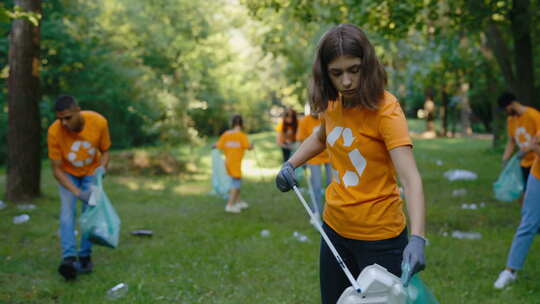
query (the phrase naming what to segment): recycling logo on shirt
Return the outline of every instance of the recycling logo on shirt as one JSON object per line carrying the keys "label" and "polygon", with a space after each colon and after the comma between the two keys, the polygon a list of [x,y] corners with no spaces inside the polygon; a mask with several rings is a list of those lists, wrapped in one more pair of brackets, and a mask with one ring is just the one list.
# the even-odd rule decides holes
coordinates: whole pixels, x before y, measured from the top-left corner
{"label": "recycling logo on shirt", "polygon": [[80,167],[91,164],[94,160],[96,153],[96,149],[92,146],[90,142],[77,140],[71,146],[70,151],[67,156],[68,161],[75,167]]}
{"label": "recycling logo on shirt", "polygon": [[519,147],[523,148],[525,146],[530,145],[532,137],[531,136],[526,130],[524,127],[520,127],[516,129],[515,134],[515,139]]}
{"label": "recycling logo on shirt", "polygon": [[[356,171],[347,170],[341,179],[346,187],[353,186],[357,186],[364,171],[367,163],[365,158],[362,155],[358,149],[355,149],[348,153],[349,160]],[[343,147],[350,147],[355,139],[352,134],[352,130],[349,128],[345,128],[337,126],[327,135],[327,144],[333,147],[337,140],[341,137],[343,137]],[[338,171],[333,169],[334,177],[337,183],[339,184],[341,183],[339,173]]]}

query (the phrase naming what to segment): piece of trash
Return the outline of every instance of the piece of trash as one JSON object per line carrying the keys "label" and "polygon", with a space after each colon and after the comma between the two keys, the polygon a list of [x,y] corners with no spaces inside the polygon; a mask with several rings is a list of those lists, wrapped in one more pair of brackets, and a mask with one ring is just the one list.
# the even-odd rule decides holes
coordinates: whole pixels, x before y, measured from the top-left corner
{"label": "piece of trash", "polygon": [[30,219],[30,216],[27,214],[23,214],[19,216],[15,216],[13,219],[13,223],[16,224],[20,224],[26,222]]}
{"label": "piece of trash", "polygon": [[485,207],[485,203],[483,202],[481,202],[480,205],[481,208]]}
{"label": "piece of trash", "polygon": [[442,166],[443,165],[443,161],[441,160],[436,160],[436,165],[438,166]]}
{"label": "piece of trash", "polygon": [[131,231],[131,234],[137,236],[144,236],[151,237],[153,235],[153,231],[152,230],[140,229],[141,230],[137,230]]}
{"label": "piece of trash", "polygon": [[298,241],[302,242],[306,242],[309,241],[308,237],[296,231],[293,232],[293,237],[295,237]]}
{"label": "piece of trash", "polygon": [[128,285],[125,283],[120,283],[118,284],[107,291],[107,298],[112,299],[110,300],[115,300],[124,296],[128,291]]}
{"label": "piece of trash", "polygon": [[473,203],[474,204],[462,204],[461,209],[472,210],[477,210],[478,208],[478,206],[477,205]]}
{"label": "piece of trash", "polygon": [[453,238],[462,239],[473,239],[471,240],[481,239],[482,237],[481,233],[477,232],[466,232],[458,231],[454,231],[452,232],[452,236]]}
{"label": "piece of trash", "polygon": [[456,189],[452,191],[452,196],[463,196],[467,194],[467,190],[463,188],[459,189]]}
{"label": "piece of trash", "polygon": [[261,229],[260,235],[263,237],[269,237],[271,234],[269,230],[265,229],[263,229],[262,231]]}
{"label": "piece of trash", "polygon": [[36,207],[36,205],[32,204],[19,204],[21,205],[17,205],[17,209],[22,210],[26,210],[24,211],[29,210],[27,211],[34,210]]}
{"label": "piece of trash", "polygon": [[0,210],[1,210],[7,207],[7,203],[6,205],[1,199],[0,202]]}
{"label": "piece of trash", "polygon": [[444,177],[451,181],[460,180],[474,180],[478,178],[477,174],[471,171],[459,169],[452,169],[454,170],[449,170],[444,173]]}

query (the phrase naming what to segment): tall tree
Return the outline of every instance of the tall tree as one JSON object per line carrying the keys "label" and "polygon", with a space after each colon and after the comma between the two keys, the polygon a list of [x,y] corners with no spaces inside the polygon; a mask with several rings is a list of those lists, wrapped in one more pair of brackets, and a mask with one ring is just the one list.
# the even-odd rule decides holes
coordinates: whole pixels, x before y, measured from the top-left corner
{"label": "tall tree", "polygon": [[[24,12],[28,13],[26,17],[13,19],[10,35],[9,64],[8,91],[8,132],[7,137],[8,153],[6,195],[6,199],[10,201],[22,201],[37,197],[40,193],[40,119],[38,103],[40,99],[39,72],[40,62],[40,29],[38,20],[41,13],[41,0],[16,0],[15,4]],[[30,15],[35,18],[26,18]]]}

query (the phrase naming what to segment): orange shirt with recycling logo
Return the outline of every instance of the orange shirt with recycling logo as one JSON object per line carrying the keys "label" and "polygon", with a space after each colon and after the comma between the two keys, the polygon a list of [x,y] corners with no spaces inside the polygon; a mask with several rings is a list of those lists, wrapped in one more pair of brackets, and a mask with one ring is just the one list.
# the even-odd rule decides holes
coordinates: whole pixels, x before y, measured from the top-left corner
{"label": "orange shirt with recycling logo", "polygon": [[341,101],[331,101],[322,116],[325,122],[326,145],[333,171],[333,180],[326,190],[326,204],[323,217],[325,222],[341,236],[352,239],[373,241],[396,237],[404,230],[406,222],[398,186],[396,172],[388,151],[400,146],[412,146],[405,116],[396,98],[386,91],[377,111],[359,107],[344,108]]}
{"label": "orange shirt with recycling logo", "polygon": [[[533,151],[535,158],[531,169],[531,173],[535,178],[540,179],[540,155],[539,155],[534,152]],[[540,130],[537,134],[536,132],[536,137],[540,138]],[[525,182],[527,182],[526,180]]]}
{"label": "orange shirt with recycling logo", "polygon": [[[540,112],[535,109],[526,106],[524,111],[521,115],[515,116],[509,116],[507,119],[507,128],[508,136],[514,139],[514,141],[520,148],[531,144],[532,136],[540,131]],[[535,153],[531,151],[523,157],[520,163],[522,167],[530,168],[535,160]]]}
{"label": "orange shirt with recycling logo", "polygon": [[92,175],[100,163],[101,153],[108,150],[111,144],[107,120],[101,115],[92,111],[82,111],[80,112],[85,122],[83,128],[80,132],[73,132],[65,128],[58,119],[49,127],[47,140],[48,146],[48,155],[51,160],[62,160],[62,170],[74,176],[79,177]]}
{"label": "orange shirt with recycling logo", "polygon": [[[307,115],[299,121],[298,129],[296,136],[297,141],[303,141],[313,133],[317,131],[321,124],[321,120],[311,115]],[[324,164],[329,162],[329,158],[327,152],[323,151],[309,160],[308,159],[307,164],[316,165]]]}
{"label": "orange shirt with recycling logo", "polygon": [[234,178],[241,178],[242,174],[241,169],[241,164],[245,150],[249,148],[250,144],[247,135],[243,132],[239,130],[229,130],[222,134],[215,146],[221,150],[222,150],[225,156],[225,164],[228,175]]}

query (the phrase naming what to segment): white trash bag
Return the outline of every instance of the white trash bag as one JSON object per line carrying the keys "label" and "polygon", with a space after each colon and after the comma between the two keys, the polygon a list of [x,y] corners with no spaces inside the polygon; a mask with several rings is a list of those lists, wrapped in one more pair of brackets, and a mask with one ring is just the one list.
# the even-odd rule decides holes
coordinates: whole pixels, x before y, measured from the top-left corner
{"label": "white trash bag", "polygon": [[363,269],[357,279],[358,284],[363,292],[359,293],[351,286],[344,291],[338,300],[336,304],[405,304],[407,300],[407,296],[406,291],[401,282],[400,278],[387,271],[387,269],[377,264],[373,264]]}

